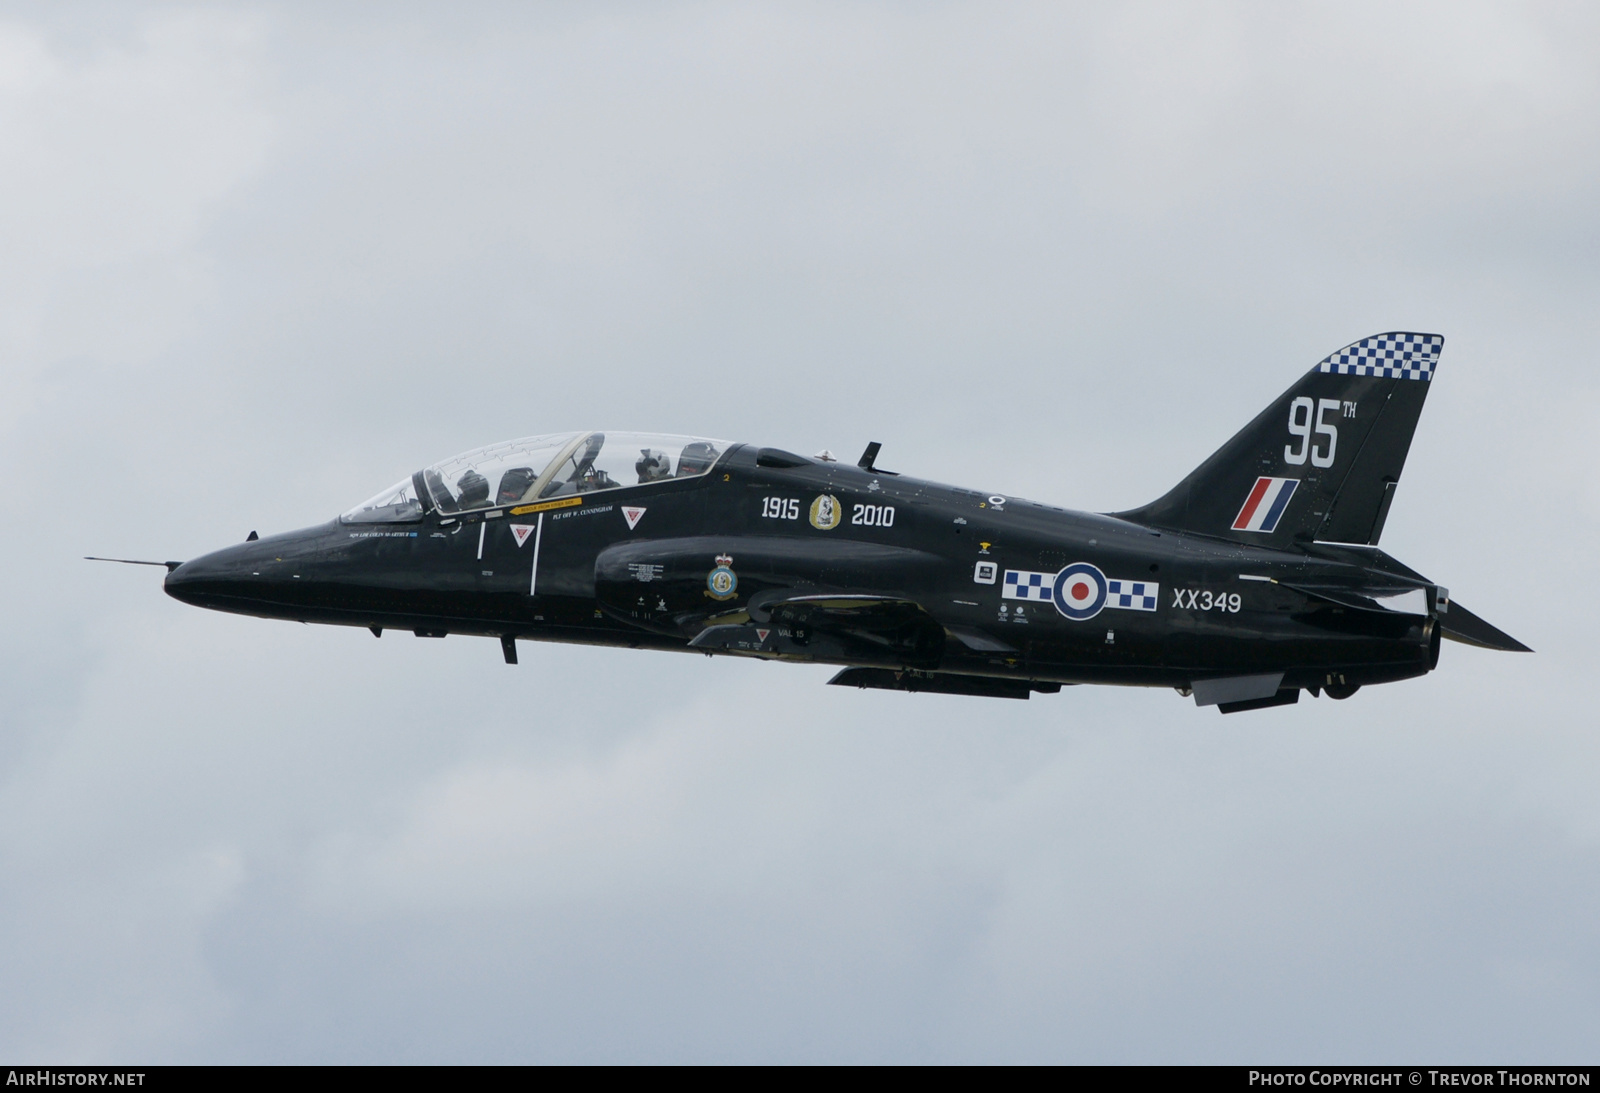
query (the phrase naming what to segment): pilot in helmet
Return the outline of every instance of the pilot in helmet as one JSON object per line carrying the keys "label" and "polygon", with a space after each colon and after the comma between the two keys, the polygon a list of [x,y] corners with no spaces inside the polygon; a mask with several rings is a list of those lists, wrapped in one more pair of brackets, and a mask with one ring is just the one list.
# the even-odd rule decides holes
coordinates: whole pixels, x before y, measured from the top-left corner
{"label": "pilot in helmet", "polygon": [[515,467],[505,471],[502,476],[496,498],[496,505],[513,505],[518,503],[537,477],[536,471],[529,467]]}
{"label": "pilot in helmet", "polygon": [[636,463],[636,470],[639,484],[651,482],[671,477],[671,458],[665,451],[647,448],[641,450],[641,457]]}
{"label": "pilot in helmet", "polygon": [[701,474],[708,470],[720,454],[713,445],[700,441],[687,444],[680,453],[678,475],[684,477]]}
{"label": "pilot in helmet", "polygon": [[457,485],[459,492],[458,502],[463,509],[488,504],[489,486],[487,479],[470,467],[459,479]]}

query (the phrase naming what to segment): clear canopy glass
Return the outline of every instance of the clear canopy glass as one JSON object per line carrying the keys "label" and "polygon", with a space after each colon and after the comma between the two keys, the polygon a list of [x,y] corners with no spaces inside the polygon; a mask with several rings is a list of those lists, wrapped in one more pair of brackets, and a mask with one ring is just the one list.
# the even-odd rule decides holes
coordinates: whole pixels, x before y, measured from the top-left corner
{"label": "clear canopy glass", "polygon": [[726,441],[659,434],[594,432],[585,435],[558,456],[524,500],[546,499],[706,474],[729,445]]}
{"label": "clear canopy glass", "polygon": [[495,444],[457,455],[423,470],[422,476],[434,507],[442,514],[490,507],[517,505],[553,460],[585,434],[567,433],[527,438]]}
{"label": "clear canopy glass", "polygon": [[342,520],[347,523],[375,523],[413,521],[420,519],[423,514],[422,507],[415,495],[413,479],[409,477],[400,483],[383,491],[342,515]]}
{"label": "clear canopy glass", "polygon": [[[726,441],[663,434],[584,432],[526,438],[475,449],[436,464],[344,514],[345,522],[383,522],[419,519],[426,507],[447,514],[499,507],[512,507],[552,498],[704,475],[730,445]],[[417,498],[414,483],[419,477],[428,496]]]}

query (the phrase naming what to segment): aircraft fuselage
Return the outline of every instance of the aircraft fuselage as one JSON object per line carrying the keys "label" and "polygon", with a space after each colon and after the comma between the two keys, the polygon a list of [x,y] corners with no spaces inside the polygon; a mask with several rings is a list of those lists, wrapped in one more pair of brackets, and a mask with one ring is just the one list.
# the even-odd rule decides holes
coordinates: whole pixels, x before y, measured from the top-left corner
{"label": "aircraft fuselage", "polygon": [[409,631],[422,636],[496,635],[511,663],[520,638],[840,664],[836,685],[1019,698],[1077,683],[1170,686],[1226,713],[1296,702],[1302,691],[1346,699],[1360,686],[1420,676],[1437,666],[1442,636],[1496,650],[1527,648],[1451,600],[1447,591],[1377,549],[1444,342],[1438,334],[1391,332],[1362,339],[1324,358],[1177,485],[1147,506],[1109,515],[1078,512],[876,470],[877,443],[855,464],[702,438],[631,433],[576,432],[523,438],[477,449],[425,468],[327,524],[168,565],[167,591],[190,604],[269,617]]}
{"label": "aircraft fuselage", "polygon": [[[414,632],[425,637],[463,634],[766,657],[1047,684],[1100,683],[1187,687],[1204,678],[1284,672],[1283,689],[1382,683],[1424,674],[1438,661],[1432,585],[1372,548],[1307,543],[1295,551],[1260,548],[832,462],[761,467],[755,447],[740,445],[726,452],[709,475],[458,515],[433,512],[411,523],[360,525],[339,521],[225,548],[180,566],[166,579],[169,593],[195,605],[256,616]],[[853,635],[763,618],[763,602],[853,595],[920,604],[928,617]],[[1369,589],[1375,578],[1398,592],[1414,586],[1426,600],[1413,612],[1351,608],[1285,584]],[[1091,566],[1119,591],[1068,615],[1056,605],[1053,578],[1077,563]],[[710,627],[724,627],[725,643],[690,643]],[[710,583],[720,568],[733,578],[726,597]]]}

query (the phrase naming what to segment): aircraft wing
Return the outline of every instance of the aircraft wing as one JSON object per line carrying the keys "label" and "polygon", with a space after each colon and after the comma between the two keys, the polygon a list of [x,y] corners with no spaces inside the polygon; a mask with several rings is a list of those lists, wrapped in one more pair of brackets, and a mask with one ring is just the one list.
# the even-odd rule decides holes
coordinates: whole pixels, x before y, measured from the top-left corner
{"label": "aircraft wing", "polygon": [[[844,594],[809,594],[785,596],[750,605],[751,623],[713,625],[701,631],[689,644],[704,650],[762,652],[801,657],[816,657],[842,650],[890,664],[936,664],[943,649],[946,629],[918,602],[900,597]],[[965,642],[970,645],[967,635],[957,634]]]}
{"label": "aircraft wing", "polygon": [[812,626],[881,635],[894,632],[905,626],[933,622],[932,616],[915,600],[877,595],[808,594],[787,596],[750,605],[753,620],[764,615],[767,621],[790,626]]}

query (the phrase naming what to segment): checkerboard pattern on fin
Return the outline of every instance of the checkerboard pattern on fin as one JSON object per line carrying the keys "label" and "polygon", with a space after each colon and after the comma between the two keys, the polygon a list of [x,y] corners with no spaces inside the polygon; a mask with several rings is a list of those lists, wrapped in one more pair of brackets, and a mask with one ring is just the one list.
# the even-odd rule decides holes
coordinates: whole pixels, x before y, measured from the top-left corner
{"label": "checkerboard pattern on fin", "polygon": [[1367,338],[1333,353],[1317,366],[1318,371],[1327,373],[1430,381],[1441,352],[1443,340],[1441,336],[1408,333],[1388,333]]}

